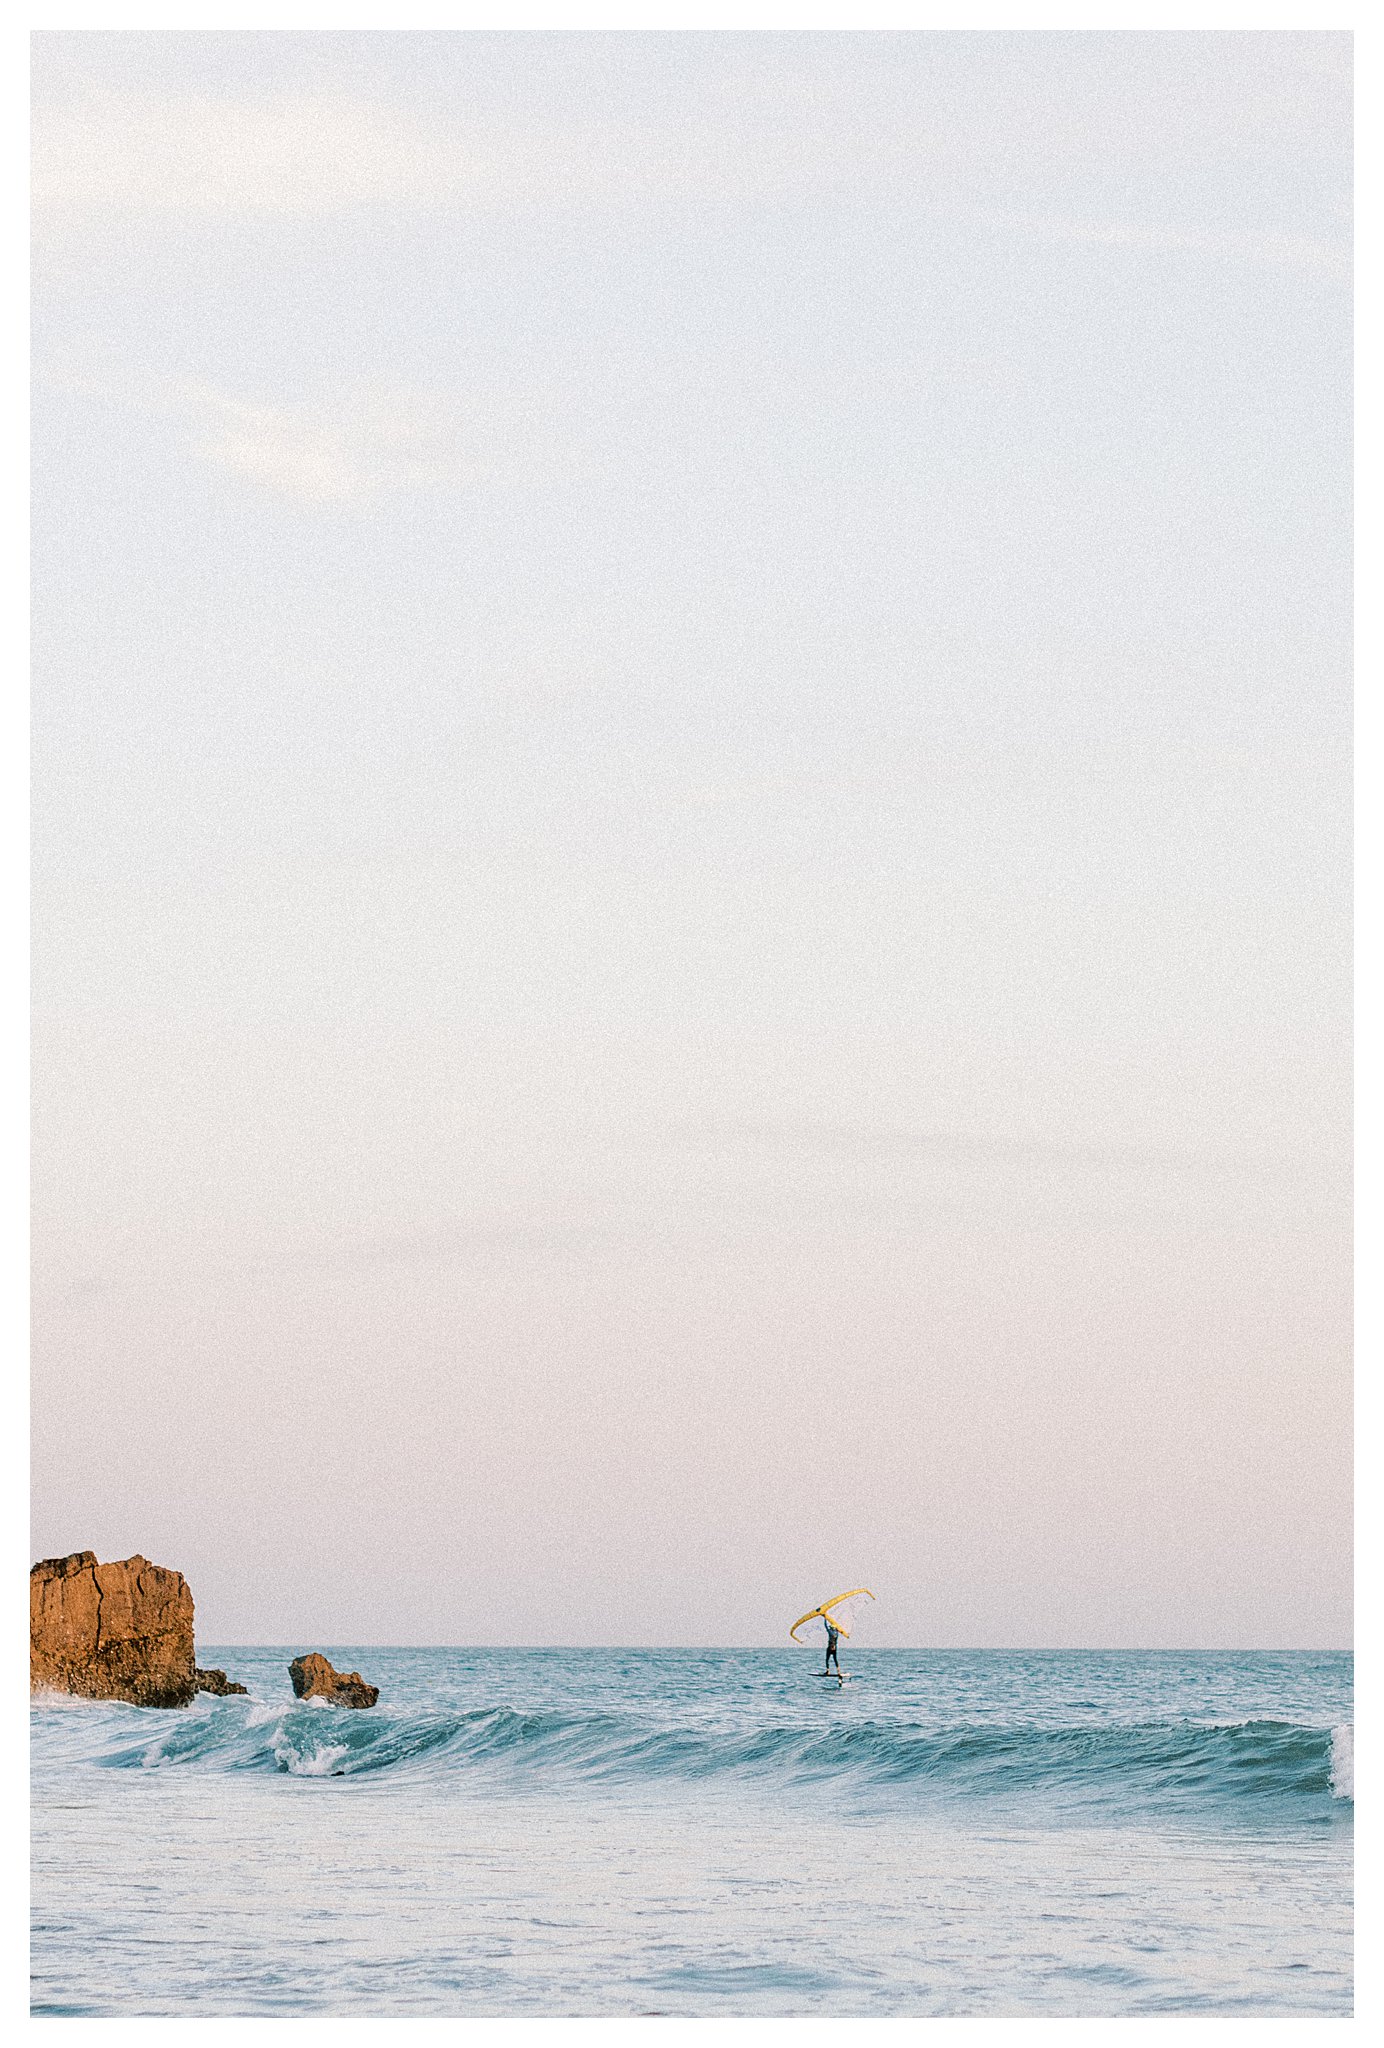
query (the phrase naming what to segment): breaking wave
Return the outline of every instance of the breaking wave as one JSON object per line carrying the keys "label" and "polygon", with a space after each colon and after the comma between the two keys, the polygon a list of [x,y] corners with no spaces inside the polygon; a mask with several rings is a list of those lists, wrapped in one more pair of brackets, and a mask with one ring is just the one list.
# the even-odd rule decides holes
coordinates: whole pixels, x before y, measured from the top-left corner
{"label": "breaking wave", "polygon": [[1353,1735],[1350,1727],[1322,1728],[1263,1718],[1224,1725],[1165,1720],[1132,1725],[931,1727],[907,1722],[787,1723],[737,1729],[615,1712],[518,1711],[508,1708],[348,1711],[306,1701],[280,1704],[222,1699],[164,1720],[151,1739],[145,1714],[135,1741],[127,1718],[90,1760],[109,1768],[282,1772],[297,1777],[349,1777],[394,1772],[440,1774],[477,1773],[529,1785],[562,1780],[623,1782],[739,1778],[812,1786],[834,1781],[929,1790],[944,1797],[1010,1799],[1045,1793],[1070,1804],[1188,1809],[1210,1807],[1328,1813],[1353,1797]]}
{"label": "breaking wave", "polygon": [[1343,1725],[1333,1729],[1331,1752],[1331,1788],[1336,1797],[1353,1802],[1354,1795],[1353,1778],[1353,1725]]}

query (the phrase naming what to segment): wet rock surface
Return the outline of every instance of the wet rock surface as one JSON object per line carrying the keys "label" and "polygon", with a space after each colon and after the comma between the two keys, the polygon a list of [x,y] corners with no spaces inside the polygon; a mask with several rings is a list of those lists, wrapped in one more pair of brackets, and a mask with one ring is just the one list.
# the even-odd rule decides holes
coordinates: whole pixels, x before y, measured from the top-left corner
{"label": "wet rock surface", "polygon": [[138,1554],[121,1561],[100,1563],[92,1551],[37,1562],[31,1569],[31,1691],[56,1690],[91,1698],[121,1700],[144,1706],[170,1707],[188,1704],[197,1691],[193,1642],[194,1609],[191,1592],[181,1573],[154,1565]]}
{"label": "wet rock surface", "polygon": [[288,1667],[295,1694],[298,1698],[320,1697],[344,1706],[363,1709],[375,1706],[379,1696],[379,1689],[365,1681],[358,1672],[338,1673],[326,1657],[318,1653],[308,1653],[293,1660]]}
{"label": "wet rock surface", "polygon": [[196,1667],[194,1674],[197,1691],[222,1696],[248,1694],[248,1689],[245,1685],[228,1680],[226,1673],[221,1669]]}

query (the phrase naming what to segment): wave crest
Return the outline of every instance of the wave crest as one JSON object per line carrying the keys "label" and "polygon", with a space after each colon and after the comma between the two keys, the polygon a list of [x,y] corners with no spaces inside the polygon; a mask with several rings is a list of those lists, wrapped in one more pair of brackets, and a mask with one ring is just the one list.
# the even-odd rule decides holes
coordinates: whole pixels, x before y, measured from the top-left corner
{"label": "wave crest", "polygon": [[131,1746],[127,1739],[95,1760],[109,1768],[281,1771],[304,1778],[387,1772],[481,1772],[531,1784],[546,1778],[621,1782],[732,1777],[919,1787],[945,1797],[1008,1799],[1047,1792],[1069,1803],[1129,1802],[1156,1806],[1322,1804],[1353,1797],[1353,1733],[1267,1719],[1216,1725],[1170,1720],[1131,1725],[930,1727],[904,1722],[799,1723],[736,1729],[612,1712],[519,1711],[509,1708],[344,1711],[295,1702],[274,1706],[221,1699]]}

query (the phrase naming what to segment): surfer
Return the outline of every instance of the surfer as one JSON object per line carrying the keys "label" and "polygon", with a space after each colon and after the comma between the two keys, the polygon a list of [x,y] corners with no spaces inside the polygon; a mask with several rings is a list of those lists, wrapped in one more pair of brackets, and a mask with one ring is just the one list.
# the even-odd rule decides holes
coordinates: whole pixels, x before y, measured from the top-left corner
{"label": "surfer", "polygon": [[[797,1633],[814,1619],[822,1618],[826,1632],[825,1666],[823,1671],[813,1675],[825,1678],[834,1676],[840,1686],[848,1680],[839,1663],[838,1644],[840,1636],[850,1637],[853,1625],[853,1603],[860,1599],[874,1600],[874,1594],[867,1587],[857,1587],[823,1602],[800,1616],[789,1631],[790,1639],[810,1648],[806,1639]],[[842,1615],[839,1622],[832,1617],[839,1611]]]}

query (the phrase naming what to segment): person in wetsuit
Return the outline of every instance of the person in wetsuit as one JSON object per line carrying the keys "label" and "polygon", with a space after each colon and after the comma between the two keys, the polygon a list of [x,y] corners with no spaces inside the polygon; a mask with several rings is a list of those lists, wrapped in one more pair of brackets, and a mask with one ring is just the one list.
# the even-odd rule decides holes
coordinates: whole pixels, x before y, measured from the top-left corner
{"label": "person in wetsuit", "polygon": [[827,1675],[834,1665],[838,1676],[840,1675],[840,1669],[838,1653],[839,1630],[835,1627],[828,1616],[823,1616],[826,1633],[826,1646],[825,1663],[823,1675]]}

